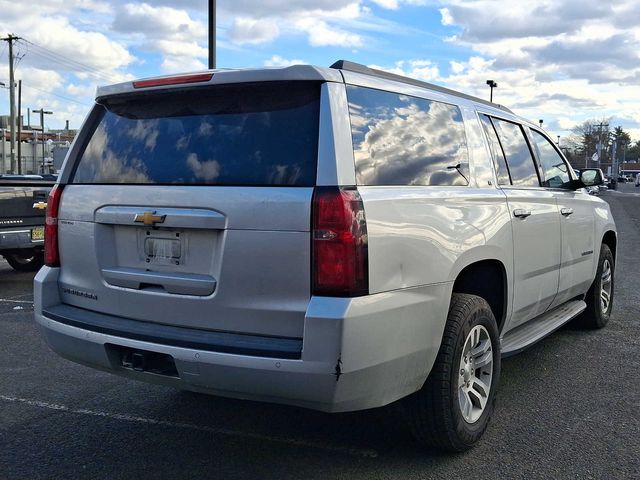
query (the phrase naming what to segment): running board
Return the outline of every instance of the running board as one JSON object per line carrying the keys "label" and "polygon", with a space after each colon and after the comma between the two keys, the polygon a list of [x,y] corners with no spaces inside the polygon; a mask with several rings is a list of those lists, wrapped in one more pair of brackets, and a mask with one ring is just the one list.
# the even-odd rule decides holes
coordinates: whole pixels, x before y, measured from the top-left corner
{"label": "running board", "polygon": [[514,355],[529,347],[547,336],[578,315],[586,309],[586,303],[582,300],[573,300],[562,305],[506,333],[501,342],[501,349],[502,357],[506,357]]}

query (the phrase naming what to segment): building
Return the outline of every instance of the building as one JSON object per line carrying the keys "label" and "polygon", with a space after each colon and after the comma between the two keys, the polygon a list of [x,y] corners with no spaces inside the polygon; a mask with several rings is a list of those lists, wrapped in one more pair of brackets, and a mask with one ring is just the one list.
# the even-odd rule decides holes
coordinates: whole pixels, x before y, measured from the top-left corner
{"label": "building", "polygon": [[[25,127],[21,132],[19,138],[16,132],[16,140],[20,142],[20,155],[21,159],[19,171],[11,172],[10,130],[0,127],[0,173],[18,173],[27,174],[50,173],[60,168],[59,164],[54,166],[54,159],[59,160],[63,150],[68,149],[76,134],[75,130],[48,131],[43,135],[41,131]],[[18,147],[16,143],[16,157],[18,154]]]}
{"label": "building", "polygon": [[621,163],[620,168],[621,174],[635,175],[640,172],[640,163],[633,163],[628,162],[624,163]]}

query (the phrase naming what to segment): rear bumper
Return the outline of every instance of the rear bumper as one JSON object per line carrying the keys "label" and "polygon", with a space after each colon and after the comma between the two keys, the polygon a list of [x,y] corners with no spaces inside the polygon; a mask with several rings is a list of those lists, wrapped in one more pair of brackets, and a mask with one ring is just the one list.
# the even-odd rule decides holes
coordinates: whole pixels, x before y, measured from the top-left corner
{"label": "rear bumper", "polygon": [[[76,362],[135,379],[229,397],[288,404],[325,411],[350,411],[386,405],[419,389],[424,382],[436,357],[446,317],[451,284],[442,284],[390,292],[352,299],[319,297],[311,298],[306,314],[302,349],[298,358],[284,358],[276,352],[252,351],[247,354],[210,350],[216,346],[194,348],[157,337],[150,341],[111,329],[81,328],[95,314],[78,308],[61,306],[58,291],[58,269],[43,267],[35,277],[35,317],[52,349],[62,356]],[[124,368],[109,346],[115,346],[170,355],[175,361],[178,376],[166,376]],[[50,312],[66,312],[66,320]],[[110,317],[112,326],[118,324],[118,317]],[[73,325],[67,317],[75,317]]]}
{"label": "rear bumper", "polygon": [[43,248],[44,242],[43,240],[36,241],[32,241],[31,232],[31,228],[26,228],[22,227],[9,230],[0,230],[0,251],[4,251],[18,249],[28,249],[36,247]]}

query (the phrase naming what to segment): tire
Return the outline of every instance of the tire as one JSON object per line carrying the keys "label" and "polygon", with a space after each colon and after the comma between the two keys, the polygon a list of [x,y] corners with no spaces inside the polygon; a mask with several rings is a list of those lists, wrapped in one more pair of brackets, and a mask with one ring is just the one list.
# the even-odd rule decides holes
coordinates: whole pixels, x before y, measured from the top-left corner
{"label": "tire", "polygon": [[[585,297],[587,308],[576,320],[579,326],[589,329],[599,329],[604,327],[609,321],[613,305],[614,291],[614,279],[615,263],[612,252],[607,244],[602,244],[600,250],[598,265],[595,278],[590,288]],[[604,294],[608,294],[605,302]]]}
{"label": "tire", "polygon": [[[400,408],[415,438],[424,446],[452,452],[461,452],[469,449],[480,439],[487,427],[494,410],[496,394],[500,373],[500,344],[497,323],[487,302],[482,298],[474,295],[453,293],[452,299],[441,345],[435,363],[422,389],[401,401]],[[478,393],[482,389],[476,382],[481,376],[489,388],[482,410]],[[487,345],[487,339],[491,350],[485,349],[474,356],[475,363],[471,362],[472,355],[466,355],[470,345]],[[477,363],[490,359],[490,366],[477,367]],[[463,406],[469,406],[468,399],[473,399],[472,408],[463,412]],[[478,332],[478,344],[474,342],[471,332]],[[486,370],[490,370],[490,380],[486,381]],[[473,384],[469,390],[467,381]]]}
{"label": "tire", "polygon": [[29,251],[22,254],[9,254],[5,255],[5,259],[14,270],[21,272],[31,272],[39,270],[42,266],[44,262],[44,256],[42,252],[34,251]]}

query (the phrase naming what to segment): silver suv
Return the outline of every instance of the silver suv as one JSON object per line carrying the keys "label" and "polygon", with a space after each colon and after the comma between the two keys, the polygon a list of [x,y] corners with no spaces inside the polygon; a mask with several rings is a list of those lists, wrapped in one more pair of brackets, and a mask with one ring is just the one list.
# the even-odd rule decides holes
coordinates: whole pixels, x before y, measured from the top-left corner
{"label": "silver suv", "polygon": [[331,412],[376,408],[397,401],[418,440],[453,452],[467,449],[481,437],[493,412],[502,356],[517,353],[576,317],[590,328],[605,326],[611,312],[617,231],[606,203],[585,193],[584,187],[602,182],[599,171],[583,170],[579,179],[545,132],[501,106],[432,85],[341,61],[326,69],[309,66],[252,70],[221,70],[128,82],[98,89],[95,104],[71,149],[49,201],[46,223],[46,264],[35,278],[35,315],[52,349],[70,360],[135,379],[224,396],[289,404]]}

